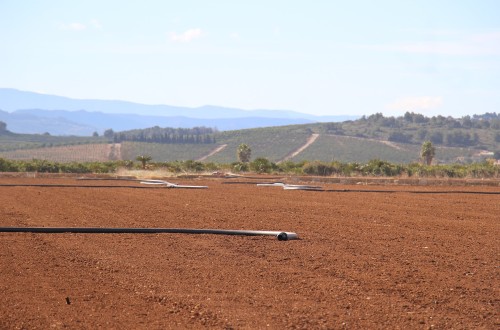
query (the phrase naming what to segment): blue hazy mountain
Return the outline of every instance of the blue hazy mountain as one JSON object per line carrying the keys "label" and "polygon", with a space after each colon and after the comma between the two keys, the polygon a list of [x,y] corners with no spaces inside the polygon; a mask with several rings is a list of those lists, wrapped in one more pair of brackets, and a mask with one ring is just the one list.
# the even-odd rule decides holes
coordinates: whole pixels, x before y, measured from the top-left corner
{"label": "blue hazy mountain", "polygon": [[84,100],[17,90],[6,88],[0,88],[0,116],[0,120],[6,122],[10,131],[20,133],[39,133],[48,132],[54,135],[91,135],[94,131],[101,132],[109,128],[116,131],[157,126],[164,127],[184,127],[205,126],[225,130],[310,123],[315,122],[336,122],[354,119],[358,116],[317,116],[286,110],[246,110],[215,106],[205,106],[196,108],[180,107],[165,105],[149,105],[117,100]]}

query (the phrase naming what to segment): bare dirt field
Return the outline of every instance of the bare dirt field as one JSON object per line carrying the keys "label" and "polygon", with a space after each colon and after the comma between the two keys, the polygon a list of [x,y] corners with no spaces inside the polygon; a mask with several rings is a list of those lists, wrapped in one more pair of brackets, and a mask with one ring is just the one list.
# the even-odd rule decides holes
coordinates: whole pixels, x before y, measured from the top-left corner
{"label": "bare dirt field", "polygon": [[[300,240],[280,241],[272,237],[172,234],[80,234],[0,233],[0,328],[5,329],[97,329],[181,329],[185,328],[250,329],[272,328],[327,329],[500,329],[500,186],[373,186],[322,184],[328,190],[371,190],[367,191],[298,191],[240,183],[226,184],[227,179],[177,179],[178,184],[208,185],[209,189],[194,190],[157,188],[137,189],[122,187],[140,183],[121,181],[87,181],[51,178],[1,178],[0,183],[0,226],[69,227],[156,227],[296,231]],[[112,188],[21,186],[32,184],[81,185],[118,185]]]}

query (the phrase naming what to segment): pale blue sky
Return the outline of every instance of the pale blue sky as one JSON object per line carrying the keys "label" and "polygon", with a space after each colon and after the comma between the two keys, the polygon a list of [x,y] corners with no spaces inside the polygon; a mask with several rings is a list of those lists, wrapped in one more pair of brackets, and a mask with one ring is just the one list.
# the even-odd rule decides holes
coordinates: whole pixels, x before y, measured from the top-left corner
{"label": "pale blue sky", "polygon": [[0,86],[77,98],[118,99],[144,103],[195,107],[207,104],[248,109],[284,109],[320,115],[368,115],[379,111],[387,115],[401,115],[408,110],[430,115],[440,114],[456,116],[500,111],[500,0],[404,0],[297,1],[249,0],[174,1],[38,0],[0,0]]}

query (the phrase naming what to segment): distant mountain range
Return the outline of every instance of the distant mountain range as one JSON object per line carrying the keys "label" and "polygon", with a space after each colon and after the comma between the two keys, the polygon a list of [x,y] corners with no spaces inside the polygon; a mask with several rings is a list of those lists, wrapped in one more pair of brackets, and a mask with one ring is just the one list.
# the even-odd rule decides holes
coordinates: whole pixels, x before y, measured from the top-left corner
{"label": "distant mountain range", "polygon": [[164,105],[148,105],[130,102],[114,100],[83,100],[4,88],[0,88],[0,121],[6,122],[8,130],[16,133],[39,134],[47,132],[53,135],[69,135],[88,136],[95,132],[101,133],[108,128],[117,131],[146,128],[156,126],[165,127],[186,128],[201,126],[216,128],[222,131],[262,127],[279,126],[320,122],[338,122],[355,119],[359,116],[316,116],[292,111],[280,110],[246,110],[214,106],[205,106],[196,108],[180,107]]}

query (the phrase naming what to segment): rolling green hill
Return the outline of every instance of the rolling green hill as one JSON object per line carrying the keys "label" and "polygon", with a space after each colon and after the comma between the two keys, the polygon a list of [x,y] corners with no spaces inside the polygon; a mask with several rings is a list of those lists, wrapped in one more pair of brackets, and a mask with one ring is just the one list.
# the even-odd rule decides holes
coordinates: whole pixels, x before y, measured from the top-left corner
{"label": "rolling green hill", "polygon": [[[310,160],[351,162],[365,163],[373,159],[387,160],[396,163],[407,163],[419,161],[420,145],[414,144],[404,144],[387,141],[345,136],[323,134],[310,146],[291,160],[295,162]],[[438,147],[436,151],[435,162],[448,163],[456,162],[461,157],[472,158],[475,152],[471,149],[451,147]]]}
{"label": "rolling green hill", "polygon": [[208,158],[207,161],[226,163],[237,161],[236,153],[237,147],[242,143],[249,145],[252,150],[252,158],[262,157],[267,158],[271,161],[276,162],[282,159],[305,143],[311,134],[310,130],[301,125],[296,125],[292,126],[288,126],[264,128],[222,132],[217,137],[217,143],[228,145],[222,151]]}
{"label": "rolling green hill", "polygon": [[[363,163],[373,159],[379,159],[397,163],[408,163],[418,161],[421,146],[424,141],[430,140],[436,148],[435,163],[475,162],[491,156],[493,151],[500,151],[500,115],[488,114],[458,119],[440,116],[429,118],[413,113],[408,113],[401,117],[385,117],[379,113],[353,121],[272,127],[219,132],[200,128],[184,131],[173,131],[159,128],[143,130],[135,130],[125,141],[116,139],[125,133],[118,132],[106,137],[74,137],[16,134],[6,131],[0,132],[0,158],[25,159],[36,158],[52,160],[86,160],[91,161],[104,158],[107,150],[109,159],[133,160],[140,155],[151,155],[154,161],[197,160],[220,163],[230,163],[237,160],[236,153],[238,145],[245,142],[252,150],[252,159],[263,157],[273,162],[289,159],[295,162],[309,160],[353,162]],[[63,147],[69,145],[88,145],[79,149]],[[309,146],[305,143],[312,137],[317,137]],[[65,149],[74,156],[64,156]],[[195,133],[200,133],[200,138],[196,138]],[[168,139],[165,131],[170,134]]]}
{"label": "rolling green hill", "polygon": [[0,157],[13,160],[30,160],[34,159],[43,160],[47,160],[59,162],[87,162],[115,160],[119,157],[113,156],[115,151],[113,144],[82,144],[80,145],[70,145],[49,147],[45,147],[30,149],[23,149],[0,152]]}
{"label": "rolling green hill", "polygon": [[66,136],[53,136],[45,134],[17,134],[9,132],[0,132],[0,152],[28,149],[44,148],[47,147],[72,145],[87,144],[93,144],[108,143],[107,139],[100,137],[88,137]]}
{"label": "rolling green hill", "polygon": [[140,155],[148,155],[152,157],[153,161],[158,162],[166,162],[180,160],[178,161],[191,160],[196,160],[206,155],[216,147],[216,145],[210,144],[166,144],[156,143],[134,142],[123,142],[121,145],[121,159],[126,160],[133,160]]}

